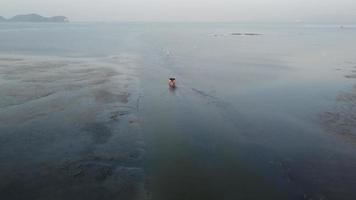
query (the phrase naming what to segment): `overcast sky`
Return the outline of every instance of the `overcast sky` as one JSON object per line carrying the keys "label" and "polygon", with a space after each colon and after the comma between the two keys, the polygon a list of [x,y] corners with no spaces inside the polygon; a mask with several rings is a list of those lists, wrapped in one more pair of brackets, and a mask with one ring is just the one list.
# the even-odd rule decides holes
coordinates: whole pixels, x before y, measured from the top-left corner
{"label": "overcast sky", "polygon": [[293,21],[300,20],[310,22],[356,22],[356,0],[0,0],[0,16],[10,17],[17,14],[36,13],[47,16],[58,15],[64,15],[68,17],[73,21],[280,21]]}

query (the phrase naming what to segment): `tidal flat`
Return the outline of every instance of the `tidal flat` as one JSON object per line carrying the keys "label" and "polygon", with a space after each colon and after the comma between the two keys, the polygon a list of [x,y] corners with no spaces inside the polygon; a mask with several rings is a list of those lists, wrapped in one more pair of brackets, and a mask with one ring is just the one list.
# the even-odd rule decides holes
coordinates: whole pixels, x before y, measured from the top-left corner
{"label": "tidal flat", "polygon": [[[259,200],[263,199],[284,200],[356,200],[355,88],[356,50],[354,43],[356,32],[355,26],[292,24],[189,23],[78,23],[56,24],[2,23],[0,30],[0,199],[13,200],[43,199],[94,200],[188,200],[233,200],[238,199]],[[170,77],[176,78],[176,89],[170,89],[167,82]]]}
{"label": "tidal flat", "polygon": [[[144,194],[144,175],[141,162],[145,152],[139,126],[128,122],[137,118],[136,102],[131,99],[137,91],[137,75],[128,55],[103,58],[98,59],[28,56],[1,56],[0,58],[0,97],[0,130],[1,134],[0,141],[1,145],[0,162],[0,195],[2,199],[110,199],[118,198],[123,199],[141,199],[139,195]],[[117,61],[124,61],[125,65]]]}

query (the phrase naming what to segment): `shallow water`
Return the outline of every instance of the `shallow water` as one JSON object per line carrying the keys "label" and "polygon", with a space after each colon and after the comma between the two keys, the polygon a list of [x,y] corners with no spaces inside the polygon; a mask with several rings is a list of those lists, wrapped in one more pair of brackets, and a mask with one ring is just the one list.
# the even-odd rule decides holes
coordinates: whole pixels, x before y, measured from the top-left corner
{"label": "shallow water", "polygon": [[[355,121],[352,110],[354,104],[354,72],[356,65],[354,39],[356,29],[351,26],[341,29],[337,26],[242,24],[220,23],[213,24],[151,23],[102,24],[98,23],[73,23],[69,24],[0,24],[0,143],[0,197],[7,199],[234,199],[356,199],[356,171]],[[177,77],[177,89],[171,90],[167,86],[168,77]],[[257,33],[257,35],[244,35],[244,33]]]}

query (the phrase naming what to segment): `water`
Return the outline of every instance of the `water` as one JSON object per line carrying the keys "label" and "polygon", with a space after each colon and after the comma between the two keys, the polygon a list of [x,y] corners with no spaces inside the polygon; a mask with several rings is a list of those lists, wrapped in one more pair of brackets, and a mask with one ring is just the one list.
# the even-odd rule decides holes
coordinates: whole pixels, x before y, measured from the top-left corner
{"label": "water", "polygon": [[[0,196],[6,199],[170,199],[354,199],[356,183],[355,118],[353,110],[356,103],[353,90],[356,63],[353,42],[356,30],[352,25],[342,29],[337,26],[312,25],[211,23],[71,23],[67,24],[0,24],[0,93],[1,97],[0,104],[0,169]],[[177,77],[177,89],[171,91],[167,86],[168,77]],[[230,33],[261,33],[254,36],[238,36]]]}

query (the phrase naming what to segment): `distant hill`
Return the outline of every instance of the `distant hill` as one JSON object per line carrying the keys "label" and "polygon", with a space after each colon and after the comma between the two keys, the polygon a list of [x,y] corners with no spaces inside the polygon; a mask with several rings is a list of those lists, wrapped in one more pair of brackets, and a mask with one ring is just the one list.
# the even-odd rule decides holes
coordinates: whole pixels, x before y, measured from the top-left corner
{"label": "distant hill", "polygon": [[0,17],[0,22],[39,22],[56,23],[62,23],[69,22],[68,18],[64,16],[45,17],[42,16],[37,14],[28,14],[24,15],[17,15],[9,19],[6,19],[2,17]]}

